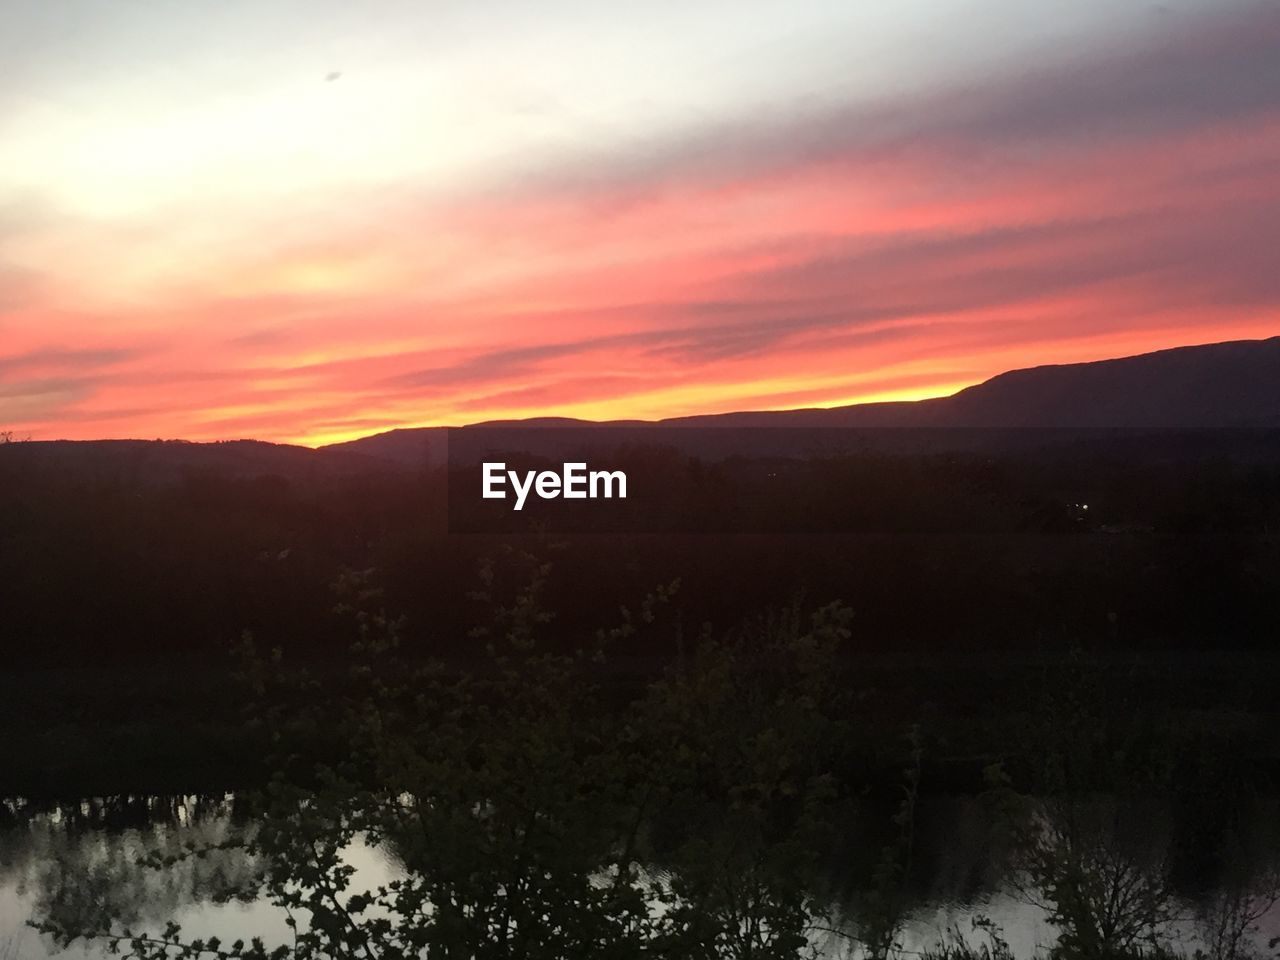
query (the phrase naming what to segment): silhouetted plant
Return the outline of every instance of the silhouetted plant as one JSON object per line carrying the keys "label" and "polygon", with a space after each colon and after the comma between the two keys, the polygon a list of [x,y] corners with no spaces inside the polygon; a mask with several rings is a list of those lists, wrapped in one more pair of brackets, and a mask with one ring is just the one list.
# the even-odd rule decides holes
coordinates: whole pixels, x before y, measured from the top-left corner
{"label": "silhouetted plant", "polygon": [[908,734],[908,757],[903,772],[902,794],[892,820],[896,833],[894,839],[883,848],[859,910],[857,938],[868,960],[886,960],[902,952],[898,940],[908,907],[907,886],[913,857],[916,807],[922,770],[923,747],[920,729],[913,727]]}
{"label": "silhouetted plant", "polygon": [[1059,935],[1051,954],[1064,960],[1099,960],[1160,954],[1166,950],[1169,924],[1178,917],[1172,888],[1168,852],[1153,828],[1165,811],[1161,791],[1169,785],[1173,769],[1171,741],[1162,736],[1150,736],[1138,718],[1128,717],[1104,687],[1106,678],[1077,651],[1044,683],[1031,742],[1035,795],[1012,794],[1012,782],[999,769],[992,772],[1007,798],[1005,809],[1011,813],[1019,885],[1026,900],[1043,908]]}
{"label": "silhouetted plant", "polygon": [[986,940],[975,943],[963,934],[957,926],[952,925],[936,945],[920,952],[919,960],[1014,960],[1014,955],[1000,928],[989,917],[978,915],[971,919],[971,932],[982,934]]}
{"label": "silhouetted plant", "polygon": [[[343,680],[286,669],[278,652],[262,657],[246,639],[244,679],[255,700],[254,721],[269,734],[275,753],[256,834],[180,851],[155,851],[142,861],[154,869],[238,849],[263,864],[233,895],[263,898],[284,911],[294,939],[288,944],[186,938],[173,923],[158,932],[140,933],[106,910],[43,918],[39,926],[62,942],[94,936],[128,957],[214,960],[439,957],[498,958],[632,957],[783,958],[809,953],[821,913],[814,896],[821,853],[831,840],[836,789],[828,770],[835,744],[836,649],[848,635],[848,612],[836,606],[820,609],[806,628],[795,611],[749,624],[727,640],[705,638],[691,657],[629,705],[606,696],[600,667],[610,646],[649,622],[675,586],[658,591],[635,612],[572,652],[551,652],[539,640],[550,617],[540,600],[549,566],[537,556],[516,552],[507,564],[524,571],[509,601],[499,600],[499,572],[487,565],[476,597],[491,615],[472,636],[480,658],[467,668],[402,655],[400,621],[386,612],[369,574],[349,574],[339,583],[343,611],[353,617],[357,636]],[[356,874],[347,853],[359,844],[384,850],[397,864],[394,879],[371,885]]]}
{"label": "silhouetted plant", "polygon": [[[1223,866],[1216,889],[1198,905],[1195,919],[1203,960],[1259,960],[1269,954],[1260,946],[1261,921],[1280,901],[1280,872],[1273,863],[1263,862],[1247,845],[1233,823],[1225,832],[1220,851]],[[1279,937],[1268,944],[1270,955],[1275,955]]]}

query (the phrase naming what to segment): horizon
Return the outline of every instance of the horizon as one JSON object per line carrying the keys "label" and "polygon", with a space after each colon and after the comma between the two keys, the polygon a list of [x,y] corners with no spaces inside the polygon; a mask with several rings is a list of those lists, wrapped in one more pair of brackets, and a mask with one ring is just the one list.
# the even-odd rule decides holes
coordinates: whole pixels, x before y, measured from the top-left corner
{"label": "horizon", "polygon": [[0,48],[7,91],[0,100],[0,428],[37,439],[175,435],[197,441],[248,437],[315,447],[399,429],[546,416],[649,420],[740,411],[821,408],[946,396],[1012,369],[1115,358],[1186,345],[1273,336],[1280,302],[1270,251],[1280,245],[1280,73],[1272,53],[1280,34],[1280,8],[1251,0],[1177,0],[1116,10],[1097,0],[1070,6],[1008,0],[848,9],[824,1],[603,9],[565,0],[530,12],[516,5],[432,10],[386,0],[375,18],[327,0],[115,10],[90,0],[18,8]]}
{"label": "horizon", "polygon": [[1280,0],[641,0],[217,0],[9,0],[0,52],[0,960],[586,960],[1280,960],[1280,327]]}
{"label": "horizon", "polygon": [[136,437],[91,437],[87,438],[14,436],[12,431],[7,431],[7,441],[64,442],[116,442],[205,443],[212,444],[245,442],[302,447],[314,450],[356,442],[403,430],[440,429],[462,429],[493,424],[518,424],[537,421],[556,420],[593,425],[607,425],[613,423],[651,426],[682,419],[758,413],[797,413],[814,410],[832,410],[884,403],[915,403],[925,400],[947,399],[971,387],[980,386],[1003,375],[1064,366],[1079,366],[1136,359],[1164,353],[1241,344],[1260,344],[1272,340],[1280,340],[1280,333],[1249,340],[1233,340],[1177,345],[1140,354],[1061,364],[1048,364],[1002,371],[979,383],[962,386],[952,393],[904,400],[870,400],[844,404],[834,404],[747,410],[733,410],[651,419],[632,417],[619,417],[603,420],[534,413],[518,418],[479,420],[462,423],[440,423],[398,426],[341,440],[313,444],[246,436],[232,436],[210,439],[196,439],[174,436]]}

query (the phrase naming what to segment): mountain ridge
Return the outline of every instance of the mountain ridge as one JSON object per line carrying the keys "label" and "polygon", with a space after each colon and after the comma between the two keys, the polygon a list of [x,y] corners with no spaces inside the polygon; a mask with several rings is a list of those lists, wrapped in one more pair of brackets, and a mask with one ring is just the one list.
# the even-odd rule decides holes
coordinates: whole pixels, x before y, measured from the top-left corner
{"label": "mountain ridge", "polygon": [[[563,417],[484,421],[459,427],[401,428],[316,448],[245,439],[203,443],[178,440],[53,440],[0,444],[0,465],[7,450],[13,463],[37,464],[86,472],[160,477],[207,469],[238,476],[283,475],[309,477],[349,475],[379,469],[412,467],[444,462],[449,431],[554,429],[567,427],[596,431],[643,429],[663,431],[693,428],[925,428],[930,431],[957,428],[1207,428],[1240,427],[1280,428],[1280,336],[1176,347],[1132,356],[1069,364],[1049,364],[1007,371],[946,397],[773,411],[748,411],[693,415],[655,420],[592,421]],[[714,434],[685,435],[685,444],[715,446]]]}
{"label": "mountain ridge", "polygon": [[1132,356],[1068,364],[1049,364],[1007,371],[945,397],[775,411],[749,411],[693,415],[655,420],[592,421],[561,417],[487,421],[456,427],[403,428],[317,448],[328,451],[346,451],[399,462],[421,462],[450,429],[627,428],[675,429],[692,427],[895,428],[1149,428],[1280,427],[1280,335],[1271,338],[1174,347]]}

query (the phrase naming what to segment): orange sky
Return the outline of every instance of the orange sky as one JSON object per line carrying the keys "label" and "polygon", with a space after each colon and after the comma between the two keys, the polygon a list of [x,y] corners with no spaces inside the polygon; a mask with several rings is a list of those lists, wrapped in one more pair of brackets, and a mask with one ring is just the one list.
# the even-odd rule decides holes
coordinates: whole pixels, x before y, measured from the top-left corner
{"label": "orange sky", "polygon": [[[34,14],[0,57],[10,74],[0,106],[0,267],[0,427],[39,439],[116,437],[255,438],[320,444],[399,427],[535,415],[636,418],[942,395],[1012,367],[1110,357],[1177,345],[1280,334],[1280,13],[1274,4],[1186,2],[1121,21],[1103,4],[1084,3],[1069,22],[1028,21],[1022,34],[985,39],[973,25],[945,34],[947,48],[920,46],[928,5],[905,3],[897,19],[854,22],[815,2],[781,43],[777,5],[739,4],[748,21],[723,38],[712,16],[656,3],[650,20],[571,23],[596,39],[585,48],[503,6],[507,20],[440,24],[443,39],[392,19],[377,29],[333,15],[300,40],[270,47],[272,31],[295,38],[289,3],[230,7],[215,24],[195,5],[174,2],[182,17],[99,34]],[[90,27],[97,4],[69,3]],[[986,0],[994,19],[1007,0]]]}

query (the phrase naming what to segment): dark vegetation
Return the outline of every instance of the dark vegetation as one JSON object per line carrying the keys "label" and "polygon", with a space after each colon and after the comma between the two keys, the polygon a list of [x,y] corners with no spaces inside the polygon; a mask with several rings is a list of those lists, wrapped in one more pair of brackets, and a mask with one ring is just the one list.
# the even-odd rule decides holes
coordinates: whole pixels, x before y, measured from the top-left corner
{"label": "dark vegetation", "polygon": [[[903,928],[934,857],[950,846],[923,838],[927,756],[942,744],[941,728],[884,717],[857,663],[840,654],[852,638],[852,612],[839,603],[749,617],[734,629],[688,636],[667,615],[678,585],[661,587],[570,650],[554,640],[554,616],[543,604],[553,565],[541,554],[515,549],[481,568],[473,598],[487,615],[468,635],[476,646],[466,665],[405,650],[402,619],[390,614],[373,576],[350,573],[336,583],[338,609],[351,637],[342,671],[318,670],[247,642],[238,653],[246,723],[265,746],[269,782],[248,794],[243,829],[178,844],[161,832],[137,860],[115,863],[103,888],[100,855],[61,864],[37,905],[37,925],[61,943],[94,938],[129,957],[246,960],[328,957],[709,958],[904,957]],[[1202,960],[1253,960],[1264,956],[1258,921],[1280,895],[1273,840],[1256,833],[1258,797],[1244,766],[1195,724],[1181,723],[1172,703],[1123,701],[1106,670],[1078,651],[1060,658],[1015,714],[1003,713],[998,753],[987,759],[976,801],[986,806],[983,865],[1045,910],[1057,938],[1043,950],[1053,960],[1151,960],[1189,955],[1178,920],[1194,925]],[[265,899],[287,914],[290,934],[283,942],[186,936],[177,924],[144,929],[135,895],[153,887],[133,876],[167,872],[194,878],[215,901]],[[621,695],[605,669],[615,649],[646,630],[673,633],[674,655]],[[958,929],[929,950],[938,959],[1013,957],[997,925],[978,920],[978,943]],[[395,864],[389,880],[357,876],[345,853],[362,845],[378,849]]]}
{"label": "dark vegetation", "polygon": [[[621,508],[646,511],[659,534],[565,536],[550,594],[567,644],[655,582],[678,577],[687,585],[679,604],[687,623],[728,625],[752,610],[790,602],[801,592],[813,601],[842,598],[857,610],[861,653],[918,642],[941,650],[974,643],[1026,651],[1044,649],[1058,638],[1122,649],[1269,649],[1280,617],[1274,600],[1280,568],[1280,435],[1266,433],[1243,446],[1137,449],[1127,436],[1104,448],[997,453],[855,454],[814,459],[701,461],[660,445],[623,452],[634,494]],[[221,654],[246,627],[318,656],[341,648],[342,637],[329,614],[328,587],[343,568],[377,569],[393,608],[409,616],[412,645],[468,647],[458,636],[475,611],[467,599],[479,560],[493,555],[498,536],[448,534],[444,471],[381,470],[300,476],[288,470],[242,472],[225,464],[165,474],[45,462],[15,444],[0,448],[0,559],[7,665],[125,664]],[[519,520],[532,531],[548,517],[532,507]],[[647,642],[638,644],[646,655],[666,655]]]}
{"label": "dark vegetation", "polygon": [[[276,957],[798,957],[817,947],[876,960],[902,956],[903,923],[960,838],[936,812],[960,796],[983,807],[982,866],[956,881],[971,894],[1009,883],[1052,918],[1058,960],[1156,960],[1190,952],[1169,924],[1192,922],[1207,960],[1251,960],[1266,954],[1257,924],[1277,894],[1274,819],[1280,574],[1280,459],[1265,432],[937,450],[874,450],[801,459],[774,455],[700,460],[662,443],[618,451],[635,478],[653,481],[667,533],[558,533],[548,513],[517,534],[450,534],[449,474],[228,445],[229,460],[181,446],[98,448],[76,469],[76,447],[0,446],[0,583],[4,584],[0,794],[36,798],[4,807],[14,822],[71,795],[122,794],[104,816],[129,816],[131,794],[238,789],[240,829],[179,847],[162,830],[140,863],[58,860],[37,906],[45,931],[63,939],[92,934],[138,956],[242,960],[272,955],[272,943],[192,940],[177,929],[139,927],[139,899],[156,888],[133,875],[194,868],[212,898],[266,898],[294,915],[296,937]],[[983,923],[930,947],[929,960],[1010,960],[1000,928]],[[397,864],[396,880],[363,888],[342,856],[354,842],[376,845]]]}
{"label": "dark vegetation", "polygon": [[938,718],[950,741],[930,754],[934,782],[970,789],[1039,678],[1077,648],[1114,678],[1117,704],[1171,704],[1211,735],[1228,737],[1262,783],[1274,779],[1276,756],[1265,735],[1274,723],[1280,578],[1280,449],[1270,434],[1175,435],[1016,450],[850,454],[809,459],[746,458],[704,462],[661,444],[622,451],[627,468],[663,494],[647,502],[675,533],[450,535],[444,468],[424,472],[287,454],[227,443],[191,454],[182,443],[131,449],[124,458],[104,447],[77,461],[75,446],[51,452],[40,444],[0,445],[0,583],[3,587],[0,768],[6,793],[94,792],[128,788],[167,791],[251,782],[261,774],[229,696],[231,645],[247,630],[321,672],[343,670],[350,636],[333,612],[332,583],[346,570],[373,570],[389,611],[404,618],[402,654],[466,668],[479,654],[468,630],[484,612],[473,596],[478,569],[510,543],[541,542],[555,561],[542,593],[556,623],[545,643],[569,654],[656,584],[680,580],[669,614],[680,630],[637,627],[598,668],[619,698],[659,674],[705,625],[721,632],[762,611],[845,602],[854,618],[838,657],[858,666],[859,685],[888,725]]}

